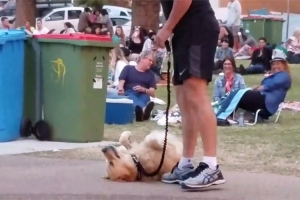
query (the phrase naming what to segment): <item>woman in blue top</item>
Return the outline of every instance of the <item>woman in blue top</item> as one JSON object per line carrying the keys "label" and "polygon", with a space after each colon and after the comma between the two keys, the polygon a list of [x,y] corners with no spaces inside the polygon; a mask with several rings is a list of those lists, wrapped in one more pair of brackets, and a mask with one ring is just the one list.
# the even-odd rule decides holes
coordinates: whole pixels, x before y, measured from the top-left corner
{"label": "woman in blue top", "polygon": [[214,84],[213,99],[214,102],[217,101],[223,97],[227,93],[233,90],[243,89],[246,88],[245,81],[244,83],[244,78],[239,74],[235,73],[236,69],[236,65],[235,61],[232,56],[227,58],[225,58],[222,64],[223,68],[223,73],[219,74],[219,75],[216,79]]}
{"label": "woman in blue top", "polygon": [[290,74],[290,69],[288,63],[287,63],[285,54],[279,50],[274,50],[271,62],[271,73],[266,77],[262,81],[260,86],[256,86],[251,90],[247,91],[243,96],[240,101],[238,107],[250,112],[255,113],[259,109],[261,109],[260,116],[264,118],[268,118],[276,113],[280,105],[284,100],[286,96],[287,92],[290,88],[292,82]]}

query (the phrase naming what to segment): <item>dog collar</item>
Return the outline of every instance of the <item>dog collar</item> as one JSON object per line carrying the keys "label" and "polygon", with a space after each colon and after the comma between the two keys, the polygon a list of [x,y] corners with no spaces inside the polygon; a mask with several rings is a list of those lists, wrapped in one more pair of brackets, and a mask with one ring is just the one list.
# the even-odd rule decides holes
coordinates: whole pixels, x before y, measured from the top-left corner
{"label": "dog collar", "polygon": [[141,172],[140,167],[141,165],[139,161],[137,156],[133,154],[131,154],[131,156],[137,169],[138,174],[137,175],[136,180],[141,180]]}

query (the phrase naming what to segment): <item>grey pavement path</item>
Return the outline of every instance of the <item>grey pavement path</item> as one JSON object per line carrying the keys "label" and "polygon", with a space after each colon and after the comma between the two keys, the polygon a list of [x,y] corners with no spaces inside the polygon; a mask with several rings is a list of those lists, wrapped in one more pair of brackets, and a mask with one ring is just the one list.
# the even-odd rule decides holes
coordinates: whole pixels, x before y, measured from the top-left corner
{"label": "grey pavement path", "polygon": [[33,137],[29,137],[31,138],[21,139],[12,142],[0,143],[0,155],[8,155],[25,153],[29,153],[43,151],[52,151],[63,150],[79,148],[96,147],[101,147],[106,146],[112,144],[116,144],[116,142],[104,141],[100,142],[86,143],[76,143],[54,142],[50,141],[52,142],[45,141],[41,142],[37,140]]}
{"label": "grey pavement path", "polygon": [[300,178],[296,177],[290,177],[268,174],[256,174],[236,172],[223,172],[228,182],[227,184],[198,192],[184,192],[176,185],[168,185],[157,182],[155,183],[120,183],[108,181],[103,179],[104,171],[104,162],[98,161],[66,160],[41,158],[18,155],[19,156],[0,156],[0,200],[81,200],[107,200],[105,199],[115,200],[121,199],[126,200],[145,200],[149,199],[156,200],[176,199],[181,200],[186,199],[209,200],[293,200],[300,199]]}

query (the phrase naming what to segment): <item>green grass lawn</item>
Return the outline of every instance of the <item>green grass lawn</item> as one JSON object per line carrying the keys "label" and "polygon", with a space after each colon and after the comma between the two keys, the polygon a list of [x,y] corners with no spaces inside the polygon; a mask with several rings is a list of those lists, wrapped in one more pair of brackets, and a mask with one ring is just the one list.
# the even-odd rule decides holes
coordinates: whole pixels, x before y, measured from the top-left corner
{"label": "green grass lawn", "polygon": [[[257,124],[256,126],[243,128],[234,126],[228,127],[218,127],[218,161],[225,169],[259,172],[269,172],[288,175],[295,175],[300,176],[300,123],[300,113],[296,113],[291,111],[283,111],[278,123],[276,124],[270,122],[265,124]],[[126,126],[108,125],[105,126],[105,140],[118,140],[121,132],[127,130],[133,131],[133,139],[140,140],[148,133],[152,130],[163,129],[165,128],[157,125],[155,122],[134,123]],[[300,66],[294,65],[292,68],[292,87],[287,96],[286,101],[296,100],[300,100],[300,81],[298,77],[300,73]],[[251,76],[244,76],[247,86],[259,85],[264,75],[249,75]],[[166,87],[159,87],[157,90],[157,97],[166,101],[167,94]],[[202,154],[201,141],[199,138],[199,145],[195,161],[201,159]],[[181,130],[173,127],[170,131],[180,136]],[[172,105],[176,104],[174,92],[172,88]],[[211,94],[213,84],[210,84],[209,89]],[[237,63],[247,65],[247,61]]]}

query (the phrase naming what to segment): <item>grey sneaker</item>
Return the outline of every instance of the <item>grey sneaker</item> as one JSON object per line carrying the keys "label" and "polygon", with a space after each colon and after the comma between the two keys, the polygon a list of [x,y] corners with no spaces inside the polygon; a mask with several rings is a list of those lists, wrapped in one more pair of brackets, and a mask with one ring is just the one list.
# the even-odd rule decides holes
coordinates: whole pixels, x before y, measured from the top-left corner
{"label": "grey sneaker", "polygon": [[184,189],[191,190],[195,189],[199,189],[211,186],[211,185],[215,185],[224,184],[226,181],[223,176],[220,169],[219,170],[219,166],[216,167],[216,169],[212,169],[205,163],[201,162],[197,168],[196,167],[195,173],[197,170],[198,174],[199,175],[194,174],[194,176],[189,178],[185,180],[180,183],[183,190]]}
{"label": "grey sneaker", "polygon": [[179,170],[178,167],[178,162],[174,167],[170,173],[167,173],[162,176],[162,182],[172,184],[179,183],[184,180],[189,178],[190,176],[191,178],[190,174],[194,172],[194,168],[192,164],[189,164],[183,167],[183,170]]}

